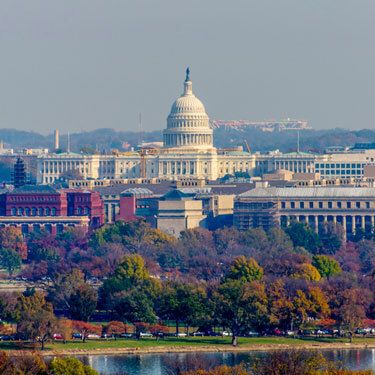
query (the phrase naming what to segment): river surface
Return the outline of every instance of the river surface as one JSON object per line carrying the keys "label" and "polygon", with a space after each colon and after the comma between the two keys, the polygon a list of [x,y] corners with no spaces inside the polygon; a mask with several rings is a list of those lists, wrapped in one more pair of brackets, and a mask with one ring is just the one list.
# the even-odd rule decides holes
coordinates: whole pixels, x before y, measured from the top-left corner
{"label": "river surface", "polygon": [[[249,365],[257,358],[263,356],[267,356],[267,352],[248,351],[250,352],[226,353],[178,353],[156,354],[126,355],[104,355],[82,356],[78,358],[90,365],[103,375],[174,375],[178,374],[178,369],[185,371],[200,368],[209,368],[224,364],[232,366],[244,362]],[[340,362],[347,368],[356,370],[363,369],[370,369],[375,370],[375,349],[343,349],[341,350],[322,350],[321,353],[331,360]]]}

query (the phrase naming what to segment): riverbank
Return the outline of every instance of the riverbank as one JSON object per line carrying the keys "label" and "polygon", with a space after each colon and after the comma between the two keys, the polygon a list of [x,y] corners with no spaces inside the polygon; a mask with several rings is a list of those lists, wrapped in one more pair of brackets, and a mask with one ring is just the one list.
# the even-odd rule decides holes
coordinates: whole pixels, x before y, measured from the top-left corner
{"label": "riverbank", "polygon": [[301,339],[264,337],[266,338],[240,338],[238,347],[233,347],[230,343],[230,338],[189,338],[181,339],[173,338],[156,341],[155,339],[127,340],[89,341],[85,343],[81,342],[55,343],[48,343],[44,351],[38,350],[38,348],[21,346],[15,343],[0,343],[0,350],[5,350],[8,354],[16,356],[37,351],[40,355],[47,356],[69,356],[92,355],[122,355],[176,353],[203,352],[233,352],[256,351],[287,350],[295,349],[304,350],[345,349],[370,349],[375,348],[375,338],[358,338],[354,339],[353,343],[349,343],[347,339],[336,339],[322,338],[320,339],[308,338]]}

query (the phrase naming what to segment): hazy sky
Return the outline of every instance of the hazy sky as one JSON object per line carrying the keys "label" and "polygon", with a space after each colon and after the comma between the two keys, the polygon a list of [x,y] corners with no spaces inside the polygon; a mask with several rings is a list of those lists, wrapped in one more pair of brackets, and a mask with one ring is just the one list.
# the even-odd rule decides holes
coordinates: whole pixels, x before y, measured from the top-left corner
{"label": "hazy sky", "polygon": [[308,119],[315,128],[343,127],[348,128],[375,128],[375,0],[188,0],[0,0],[0,127],[47,132],[59,127],[61,132],[109,127],[121,130],[137,130],[138,113],[142,111],[144,130],[163,129],[173,99],[181,94],[185,68],[189,64],[195,93],[202,99],[211,118],[224,119],[251,119],[256,120],[291,117]]}

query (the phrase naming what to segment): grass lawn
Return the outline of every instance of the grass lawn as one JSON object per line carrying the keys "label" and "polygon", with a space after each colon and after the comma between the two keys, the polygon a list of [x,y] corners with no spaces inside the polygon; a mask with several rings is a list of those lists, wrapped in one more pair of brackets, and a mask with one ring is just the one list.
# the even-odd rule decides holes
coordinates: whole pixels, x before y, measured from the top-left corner
{"label": "grass lawn", "polygon": [[[58,351],[71,350],[88,350],[118,348],[136,348],[188,346],[230,346],[231,342],[231,337],[198,337],[180,338],[168,337],[168,338],[157,340],[154,338],[145,338],[138,340],[134,339],[102,340],[88,340],[84,343],[81,341],[70,341],[64,345],[63,342],[47,343],[46,349]],[[268,345],[288,345],[297,346],[309,344],[330,343],[348,343],[350,340],[343,338],[336,339],[328,338],[310,338],[298,339],[283,337],[262,337],[258,338],[239,338],[239,346],[247,346]],[[28,349],[19,345],[19,344],[11,342],[0,342],[0,350],[7,350]],[[353,342],[359,344],[375,344],[375,338],[364,338],[355,338]]]}

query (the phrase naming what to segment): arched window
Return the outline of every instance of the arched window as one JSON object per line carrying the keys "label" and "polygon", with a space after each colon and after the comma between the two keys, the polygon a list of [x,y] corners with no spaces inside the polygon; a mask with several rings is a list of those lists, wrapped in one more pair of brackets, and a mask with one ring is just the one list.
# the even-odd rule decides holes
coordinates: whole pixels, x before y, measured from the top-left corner
{"label": "arched window", "polygon": [[84,214],[86,215],[90,215],[90,208],[89,207],[85,207],[84,210]]}
{"label": "arched window", "polygon": [[32,207],[31,211],[31,215],[34,216],[36,216],[37,212],[37,209],[34,207]]}
{"label": "arched window", "polygon": [[43,208],[39,208],[38,211],[38,215],[40,216],[44,216],[44,209]]}
{"label": "arched window", "polygon": [[49,207],[48,206],[45,210],[45,214],[46,216],[50,216],[50,211],[51,211]]}
{"label": "arched window", "polygon": [[11,215],[14,216],[18,215],[17,214],[17,210],[14,206],[11,211]]}
{"label": "arched window", "polygon": [[23,216],[24,214],[24,209],[23,208],[19,208],[18,213],[19,216]]}
{"label": "arched window", "polygon": [[51,216],[56,216],[56,209],[54,206],[51,210]]}
{"label": "arched window", "polygon": [[31,211],[29,207],[28,207],[26,208],[25,209],[25,214],[26,216],[30,216]]}
{"label": "arched window", "polygon": [[83,213],[83,208],[82,207],[78,207],[77,212],[78,215],[82,215]]}

